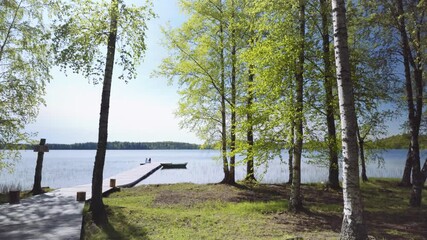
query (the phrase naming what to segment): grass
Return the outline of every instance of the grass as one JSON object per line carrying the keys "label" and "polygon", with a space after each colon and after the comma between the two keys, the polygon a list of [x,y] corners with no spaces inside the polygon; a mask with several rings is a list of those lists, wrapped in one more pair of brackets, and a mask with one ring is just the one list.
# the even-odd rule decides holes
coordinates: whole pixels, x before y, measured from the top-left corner
{"label": "grass", "polygon": [[373,236],[379,236],[379,239],[424,239],[427,234],[427,207],[425,203],[427,200],[427,189],[424,187],[422,200],[423,198],[424,205],[420,208],[409,208],[409,197],[411,189],[396,186],[398,182],[392,179],[375,179],[375,180],[362,184],[362,193],[365,200],[365,204],[364,208],[366,212],[366,218],[370,220],[369,229]]}
{"label": "grass", "polygon": [[[214,185],[174,184],[176,185],[151,185],[127,189],[111,194],[108,198],[104,198],[104,202],[108,207],[109,222],[103,226],[96,226],[91,220],[91,212],[85,211],[84,239],[290,239],[298,237],[306,239],[338,239],[341,222],[342,210],[342,193],[324,189],[320,184],[302,185],[302,192],[304,196],[305,211],[298,214],[287,213],[287,207],[290,187],[286,185],[253,185],[249,186],[241,185],[236,186]],[[376,179],[361,184],[369,233],[377,239],[424,239],[427,233],[427,210],[425,205],[420,208],[414,209],[408,208],[408,198],[410,189],[397,187],[397,181],[388,179]],[[427,200],[426,190],[422,199]]]}

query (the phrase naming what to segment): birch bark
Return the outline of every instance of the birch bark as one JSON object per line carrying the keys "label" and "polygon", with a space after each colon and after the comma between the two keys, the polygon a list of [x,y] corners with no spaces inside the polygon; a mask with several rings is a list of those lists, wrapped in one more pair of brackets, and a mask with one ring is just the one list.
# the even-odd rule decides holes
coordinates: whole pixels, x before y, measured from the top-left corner
{"label": "birch bark", "polygon": [[339,105],[341,120],[343,163],[343,191],[344,207],[343,218],[340,239],[367,239],[367,232],[363,217],[363,209],[360,191],[359,180],[358,153],[357,136],[356,132],[357,126],[357,121],[355,109],[353,87],[351,78],[348,43],[348,36],[346,22],[346,10],[344,0],[332,0],[332,11],[334,35],[334,40],[337,78],[339,101]]}

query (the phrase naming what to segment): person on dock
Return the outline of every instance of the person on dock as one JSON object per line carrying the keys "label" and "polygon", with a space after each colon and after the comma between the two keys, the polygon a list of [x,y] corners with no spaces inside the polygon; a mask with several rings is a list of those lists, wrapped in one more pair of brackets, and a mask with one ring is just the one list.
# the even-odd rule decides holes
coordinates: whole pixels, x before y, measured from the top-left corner
{"label": "person on dock", "polygon": [[149,158],[148,161],[148,163],[151,163],[151,158]]}

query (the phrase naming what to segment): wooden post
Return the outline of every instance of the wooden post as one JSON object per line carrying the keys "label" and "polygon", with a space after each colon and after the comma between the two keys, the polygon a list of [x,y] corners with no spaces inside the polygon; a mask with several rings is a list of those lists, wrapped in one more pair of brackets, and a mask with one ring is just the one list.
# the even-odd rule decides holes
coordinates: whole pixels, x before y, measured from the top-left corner
{"label": "wooden post", "polygon": [[20,191],[18,190],[16,191],[9,191],[9,204],[19,204],[20,202]]}
{"label": "wooden post", "polygon": [[37,195],[43,193],[45,193],[44,192],[41,187],[42,173],[42,168],[43,162],[44,152],[49,152],[49,149],[47,145],[45,145],[46,141],[46,139],[41,139],[39,145],[34,147],[34,152],[38,152],[38,154],[35,172],[34,183],[32,191],[31,191],[33,195]]}
{"label": "wooden post", "polygon": [[110,179],[110,187],[115,188],[116,186],[116,179]]}
{"label": "wooden post", "polygon": [[86,199],[86,192],[77,192],[76,200],[79,201],[85,201]]}

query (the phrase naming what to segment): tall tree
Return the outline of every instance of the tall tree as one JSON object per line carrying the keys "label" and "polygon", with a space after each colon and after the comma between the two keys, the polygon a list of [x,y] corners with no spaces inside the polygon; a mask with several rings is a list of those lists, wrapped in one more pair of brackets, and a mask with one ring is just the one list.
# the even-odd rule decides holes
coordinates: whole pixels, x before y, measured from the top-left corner
{"label": "tall tree", "polygon": [[[336,115],[338,105],[336,97],[336,86],[333,82],[335,71],[330,67],[333,59],[329,51],[331,26],[330,15],[330,8],[326,7],[331,2],[322,0],[308,3],[307,18],[307,44],[314,44],[311,48],[307,48],[307,63],[305,75],[307,88],[306,105],[307,117],[309,126],[305,130],[305,137],[308,143],[307,151],[316,159],[316,163],[329,167],[328,185],[333,188],[340,188],[338,169],[338,153],[340,146],[336,132],[336,124],[335,119],[340,117]],[[391,66],[395,68],[389,54],[390,44],[387,40],[388,35],[384,35],[377,26],[369,22],[365,14],[361,9],[360,2],[349,1],[347,6],[349,13],[348,23],[351,68],[354,86],[356,109],[360,123],[365,123],[370,126],[361,126],[362,129],[372,128],[374,132],[379,133],[383,125],[382,122],[374,125],[368,120],[374,112],[382,112],[382,104],[391,102],[391,89],[395,89],[394,84],[394,77]],[[369,133],[369,140],[376,137]]]}
{"label": "tall tree", "polygon": [[357,131],[359,146],[359,153],[362,170],[362,179],[367,181],[366,168],[366,161],[375,159],[377,150],[371,148],[376,146],[370,143],[373,142],[386,134],[386,122],[397,114],[398,110],[392,111],[384,108],[385,104],[391,105],[396,103],[396,95],[400,86],[398,77],[395,70],[397,64],[394,44],[395,38],[389,29],[375,23],[369,14],[371,10],[362,2],[350,2],[347,6],[350,13],[348,18],[349,26],[349,43],[351,51],[350,59],[355,98],[356,110],[358,121]]}
{"label": "tall tree", "polygon": [[[219,24],[220,32],[219,30],[220,37],[219,35],[220,51],[220,86],[219,93],[221,97],[221,106],[220,110],[221,114],[221,149],[223,164],[224,180],[223,178],[222,182],[227,183],[231,181],[231,179],[227,154],[227,122],[226,94],[225,73],[225,42],[224,21],[220,21]],[[219,12],[221,13],[223,8],[222,7],[221,0],[219,0]]]}
{"label": "tall tree", "polygon": [[289,210],[297,212],[302,209],[301,186],[300,188],[301,180],[301,164],[303,141],[303,121],[304,123],[303,115],[304,117],[303,109],[304,77],[305,41],[305,26],[306,22],[305,17],[305,0],[299,0],[299,12],[298,16],[299,24],[299,53],[298,60],[296,63],[295,82],[296,90],[296,107],[295,111],[296,115],[295,124],[295,143],[293,147],[293,176],[291,188],[291,193],[289,206]]}
{"label": "tall tree", "polygon": [[[299,116],[304,117],[304,113],[297,113],[296,106],[296,66],[299,61],[299,50],[301,45],[300,34],[300,22],[294,22],[299,13],[298,9],[299,1],[275,1],[256,1],[251,4],[248,11],[255,20],[251,28],[254,32],[255,44],[243,52],[243,59],[249,66],[253,66],[252,72],[255,76],[253,84],[256,97],[252,104],[253,114],[252,119],[254,127],[254,155],[258,164],[265,163],[277,156],[281,156],[283,147],[289,149],[289,162],[291,166],[294,149],[294,139],[297,135],[294,127],[295,121]],[[294,171],[290,169],[290,174]]]}
{"label": "tall tree", "polygon": [[[423,62],[425,58],[425,40],[422,36],[426,28],[425,10],[427,6],[425,1],[387,1],[363,1],[371,12],[372,18],[377,27],[384,28],[383,32],[393,36],[397,41],[393,42],[395,49],[393,50],[400,60],[399,64],[403,63],[404,75],[403,85],[400,93],[404,95],[405,104],[408,109],[408,118],[409,132],[411,137],[408,143],[409,147],[402,179],[400,184],[406,186],[411,186],[411,172],[413,177],[417,175],[420,176],[423,174],[412,174],[413,167],[420,170],[419,153],[419,144],[417,139],[419,134],[419,124],[423,109],[423,102],[421,101],[423,93],[423,84],[422,77],[424,70]],[[419,191],[414,189],[412,196],[421,196]],[[401,68],[394,65],[401,72]]]}
{"label": "tall tree", "polygon": [[[396,0],[397,8],[397,16],[398,26],[401,36],[401,42],[403,53],[405,73],[405,77],[408,111],[408,117],[410,128],[410,134],[411,138],[410,145],[410,150],[412,165],[412,183],[413,187],[410,200],[410,205],[416,207],[421,206],[421,194],[424,183],[420,163],[419,134],[423,109],[423,61],[424,57],[423,50],[423,43],[421,39],[421,31],[422,27],[425,23],[425,11],[426,3],[418,1],[407,3],[408,13],[405,13],[403,0]],[[412,84],[410,69],[409,63],[413,69],[413,74],[414,84]],[[407,22],[409,20],[409,27]],[[410,45],[410,38],[412,43]]]}
{"label": "tall tree", "polygon": [[351,76],[350,55],[348,45],[348,39],[346,13],[346,9],[344,0],[332,0],[332,7],[336,66],[337,80],[339,99],[341,121],[341,125],[343,154],[343,188],[344,212],[341,233],[341,239],[367,239],[367,232],[363,217],[363,210],[359,182],[358,153],[357,136],[356,131],[357,121],[355,108],[353,88]]}
{"label": "tall tree", "polygon": [[92,211],[95,222],[101,223],[107,219],[105,208],[102,198],[103,172],[105,160],[108,135],[108,124],[111,88],[113,72],[117,34],[117,25],[119,10],[119,4],[117,0],[112,0],[110,12],[110,24],[108,38],[103,85],[98,134],[98,143],[95,160],[93,171],[92,184],[92,196],[89,210]]}
{"label": "tall tree", "polygon": [[236,11],[235,0],[231,0],[231,14],[229,26],[230,39],[231,69],[230,84],[231,89],[230,112],[231,110],[230,135],[230,179],[227,183],[234,184],[235,178],[236,154],[236,142],[237,112],[237,66],[237,49],[236,18]]}
{"label": "tall tree", "polygon": [[327,138],[326,138],[329,154],[329,167],[328,184],[331,188],[336,189],[340,189],[339,180],[338,150],[337,141],[335,121],[335,103],[333,93],[334,86],[333,79],[333,74],[331,61],[330,48],[330,37],[329,33],[330,21],[330,10],[328,1],[324,0],[320,0],[321,19],[322,25],[321,31],[322,37],[323,60],[324,68],[323,73],[324,77],[325,99],[326,116],[327,128]]}
{"label": "tall tree", "polygon": [[15,160],[20,159],[20,154],[18,150],[22,147],[16,143],[31,143],[32,134],[25,131],[25,126],[35,120],[38,114],[39,108],[44,102],[45,86],[51,79],[50,71],[51,67],[51,58],[49,54],[49,30],[45,27],[44,22],[47,16],[46,11],[50,13],[55,10],[55,2],[44,0],[9,0],[7,1],[0,1],[0,150],[0,169],[4,167],[12,167]]}
{"label": "tall tree", "polygon": [[[138,7],[125,5],[121,0],[113,0],[109,3],[104,1],[100,2],[95,2],[80,0],[75,0],[69,5],[64,5],[64,10],[55,23],[54,53],[58,64],[65,69],[69,67],[75,72],[80,73],[94,81],[102,81],[103,85],[99,125],[98,143],[94,166],[92,182],[92,197],[90,207],[95,223],[104,223],[107,218],[104,204],[102,200],[102,183],[108,133],[108,121],[111,86],[113,75],[113,69],[116,62],[122,67],[123,73],[119,78],[129,80],[136,77],[135,67],[138,65],[145,50],[145,40],[146,20],[153,16],[149,6]],[[103,57],[104,53],[99,47],[106,44],[106,58]],[[115,52],[118,52],[120,60],[115,62]],[[122,44],[117,48],[118,35]]]}
{"label": "tall tree", "polygon": [[[179,2],[182,9],[189,15],[189,19],[177,29],[166,30],[166,43],[171,51],[171,56],[163,60],[162,64],[158,73],[178,82],[181,96],[177,113],[183,119],[181,122],[183,127],[187,127],[196,132],[202,139],[221,150],[221,154],[224,176],[222,183],[235,184],[235,166],[245,161],[251,163],[249,158],[256,149],[255,140],[251,141],[251,131],[248,122],[254,118],[251,114],[254,98],[249,97],[255,84],[250,84],[255,75],[249,73],[250,64],[244,61],[242,57],[242,49],[250,47],[249,32],[254,31],[246,24],[245,12],[248,2],[243,0],[218,1],[196,0],[187,1],[183,0]],[[237,161],[236,156],[243,153],[247,153],[247,158],[241,162]]]}
{"label": "tall tree", "polygon": [[232,157],[231,148],[231,133],[230,114],[232,105],[230,88],[232,72],[231,61],[229,9],[224,1],[207,1],[199,0],[187,1],[181,0],[180,5],[183,11],[188,14],[189,18],[180,28],[165,30],[167,48],[171,49],[171,56],[164,59],[157,73],[167,77],[172,81],[177,81],[180,88],[180,97],[177,115],[182,118],[181,125],[196,132],[199,137],[209,144],[220,148],[224,175],[223,183],[234,183],[233,164],[228,159]]}
{"label": "tall tree", "polygon": [[[247,149],[246,154],[246,174],[245,181],[250,182],[256,182],[254,167],[254,162],[255,158],[254,151],[255,144],[254,131],[256,119],[255,120],[254,101],[256,100],[256,96],[254,82],[255,75],[253,70],[254,66],[242,59],[241,62],[245,62],[248,66],[247,67],[247,75],[248,73],[245,89],[246,87],[246,104],[244,108],[246,112],[246,122],[243,127],[246,131],[246,144],[244,144],[245,148]],[[256,43],[256,36],[254,28],[255,22],[258,16],[254,16],[247,11],[251,8],[250,1],[243,10],[245,14],[240,18],[246,23],[242,24],[239,20],[239,26],[245,25],[243,32],[247,33],[244,38],[247,43],[247,49],[252,49]]]}

